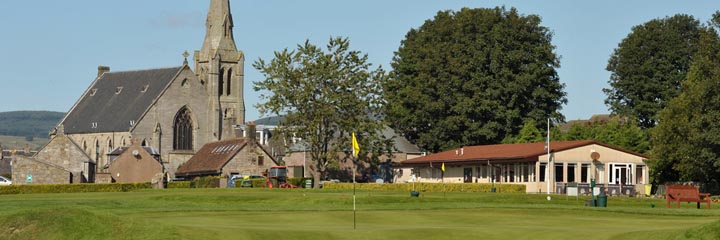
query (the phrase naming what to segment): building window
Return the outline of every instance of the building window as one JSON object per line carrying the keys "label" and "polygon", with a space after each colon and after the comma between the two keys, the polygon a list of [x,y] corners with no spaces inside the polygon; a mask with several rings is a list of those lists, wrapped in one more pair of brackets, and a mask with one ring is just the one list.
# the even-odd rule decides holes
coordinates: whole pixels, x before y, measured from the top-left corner
{"label": "building window", "polygon": [[545,182],[547,181],[546,176],[547,172],[546,165],[547,167],[547,163],[540,163],[539,170],[539,174],[538,172],[539,178],[539,182]]}
{"label": "building window", "polygon": [[564,176],[563,178],[564,173],[563,168],[563,163],[556,163],[555,166],[555,181],[558,182],[564,182]]}
{"label": "building window", "polygon": [[259,166],[263,166],[264,164],[264,156],[258,156],[257,161],[257,165]]}
{"label": "building window", "polygon": [[575,174],[576,172],[576,164],[574,163],[569,163],[567,167],[567,182],[576,182]]}
{"label": "building window", "polygon": [[224,83],[223,85],[224,79],[224,69],[221,68],[219,71],[218,82],[218,96],[222,96],[224,91]]}
{"label": "building window", "polygon": [[176,150],[192,150],[193,137],[192,128],[192,120],[190,111],[185,107],[184,107],[176,114],[175,118],[173,132],[173,148]]}
{"label": "building window", "polygon": [[231,94],[232,76],[232,69],[229,69],[228,71],[226,84],[227,86],[226,91],[226,95],[230,96]]}
{"label": "building window", "polygon": [[581,171],[580,182],[585,183],[589,182],[588,181],[588,174],[590,170],[590,165],[588,164],[582,164],[581,167]]}

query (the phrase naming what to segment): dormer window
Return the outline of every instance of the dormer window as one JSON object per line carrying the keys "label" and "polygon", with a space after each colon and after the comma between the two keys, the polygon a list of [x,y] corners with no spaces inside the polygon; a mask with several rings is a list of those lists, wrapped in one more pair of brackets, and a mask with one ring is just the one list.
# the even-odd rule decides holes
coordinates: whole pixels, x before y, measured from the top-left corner
{"label": "dormer window", "polygon": [[115,93],[116,94],[118,94],[122,91],[123,87],[121,86],[119,87],[117,87]]}
{"label": "dormer window", "polygon": [[98,123],[96,122],[92,122],[91,124],[91,128],[95,129],[96,128],[98,127]]}
{"label": "dormer window", "polygon": [[146,92],[148,90],[149,86],[150,85],[144,85],[141,91],[142,92]]}
{"label": "dormer window", "polygon": [[91,89],[90,94],[90,96],[94,96],[97,92],[97,91],[96,87],[95,89]]}
{"label": "dormer window", "polygon": [[134,126],[136,122],[134,121],[136,120],[130,120],[130,126]]}

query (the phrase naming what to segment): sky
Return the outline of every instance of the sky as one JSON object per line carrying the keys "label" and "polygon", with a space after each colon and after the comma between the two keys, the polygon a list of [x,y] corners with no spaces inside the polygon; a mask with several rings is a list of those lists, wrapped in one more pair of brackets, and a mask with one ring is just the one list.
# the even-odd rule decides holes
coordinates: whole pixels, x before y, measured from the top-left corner
{"label": "sky", "polygon": [[[259,94],[252,90],[252,81],[261,81],[264,77],[251,66],[258,59],[271,60],[274,52],[287,48],[292,49],[306,40],[323,47],[331,37],[341,36],[350,38],[351,48],[366,53],[374,67],[381,66],[388,71],[394,53],[410,29],[420,27],[425,21],[433,18],[438,11],[472,8],[514,7],[523,15],[535,14],[542,18],[542,24],[553,32],[552,42],[560,58],[561,68],[557,69],[560,80],[565,86],[568,102],[561,111],[567,120],[588,119],[594,114],[609,113],[602,90],[608,87],[609,72],[605,70],[609,57],[620,41],[630,33],[633,26],[640,25],[650,20],[678,14],[688,14],[703,22],[707,22],[715,11],[720,9],[720,1],[643,0],[631,1],[622,0],[582,1],[571,0],[535,1],[364,0],[360,1],[316,0],[309,1],[276,0],[231,0],[236,45],[246,55],[244,92],[247,110],[246,119],[253,120],[263,117],[256,109]],[[125,0],[121,1],[85,0],[60,1],[52,0],[25,0],[21,1],[0,1],[0,112],[26,110],[68,111],[95,78],[98,65],[110,66],[112,71],[148,69],[182,65],[184,51],[192,52],[200,49],[205,35],[205,19],[210,0]]]}

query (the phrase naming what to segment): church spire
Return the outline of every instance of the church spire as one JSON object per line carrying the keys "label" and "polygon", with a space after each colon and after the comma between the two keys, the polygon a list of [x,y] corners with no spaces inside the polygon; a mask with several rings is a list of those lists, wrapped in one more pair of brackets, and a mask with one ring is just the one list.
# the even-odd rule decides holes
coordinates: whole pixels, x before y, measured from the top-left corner
{"label": "church spire", "polygon": [[200,52],[202,60],[206,60],[214,57],[218,51],[225,52],[237,52],[233,34],[233,22],[231,13],[229,0],[211,0],[206,23],[206,35]]}

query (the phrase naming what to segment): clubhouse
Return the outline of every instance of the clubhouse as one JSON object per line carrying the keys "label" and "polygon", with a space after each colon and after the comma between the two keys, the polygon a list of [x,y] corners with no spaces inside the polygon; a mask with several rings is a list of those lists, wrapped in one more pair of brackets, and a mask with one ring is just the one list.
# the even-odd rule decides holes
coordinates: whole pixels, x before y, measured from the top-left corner
{"label": "clubhouse", "polygon": [[[648,156],[596,141],[592,140],[581,140],[579,141],[562,141],[550,142],[550,151],[547,150],[545,142],[471,146],[463,147],[404,161],[400,164],[400,169],[411,174],[403,174],[397,182],[409,182],[482,183],[525,184],[527,193],[543,193],[547,192],[561,194],[565,193],[567,184],[577,185],[580,194],[590,194],[590,183],[593,178],[600,190],[612,195],[631,195],[644,192],[644,185],[649,183],[649,169],[645,162]],[[445,172],[441,169],[444,164]]]}

